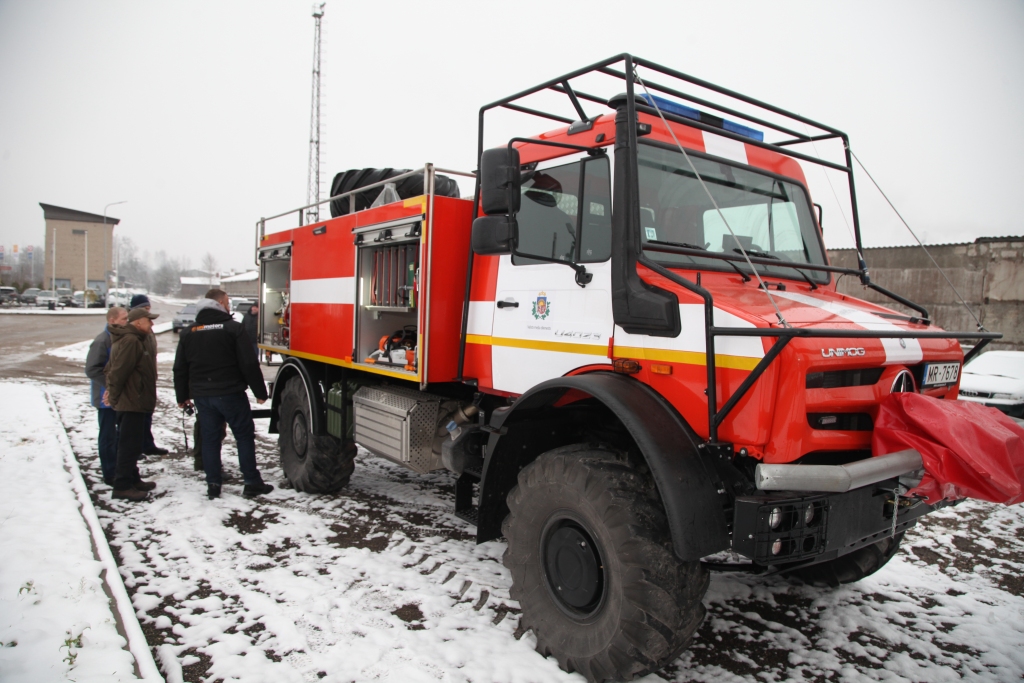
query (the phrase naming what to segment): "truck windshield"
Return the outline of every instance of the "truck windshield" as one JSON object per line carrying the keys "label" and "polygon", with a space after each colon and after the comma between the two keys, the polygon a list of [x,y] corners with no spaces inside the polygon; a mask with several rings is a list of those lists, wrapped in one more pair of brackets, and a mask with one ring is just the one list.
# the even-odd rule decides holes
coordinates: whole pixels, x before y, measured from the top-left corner
{"label": "truck windshield", "polygon": [[[733,270],[710,254],[739,254],[741,247],[751,255],[799,264],[825,265],[826,261],[805,190],[794,182],[694,154],[690,158],[721,210],[721,215],[681,152],[643,144],[638,149],[639,191],[643,242],[660,241],[706,250],[710,256],[705,257],[649,252],[652,258],[666,265]],[[788,278],[803,279],[793,268],[756,265],[760,272]],[[828,273],[804,270],[805,275],[818,282],[828,282]],[[750,269],[745,263],[736,263],[743,270]]]}

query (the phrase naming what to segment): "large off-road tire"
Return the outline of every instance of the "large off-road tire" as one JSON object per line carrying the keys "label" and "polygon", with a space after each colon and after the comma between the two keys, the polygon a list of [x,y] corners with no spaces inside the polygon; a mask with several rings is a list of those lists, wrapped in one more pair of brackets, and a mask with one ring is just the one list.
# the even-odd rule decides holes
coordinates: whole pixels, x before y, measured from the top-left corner
{"label": "large off-road tire", "polygon": [[899,533],[893,538],[887,538],[837,558],[833,560],[786,572],[787,575],[792,576],[812,585],[834,587],[858,581],[878,571],[897,553],[904,533]]}
{"label": "large off-road tire", "polygon": [[286,477],[296,490],[311,493],[332,493],[346,485],[353,471],[356,448],[354,442],[345,443],[331,436],[313,434],[305,385],[300,377],[293,377],[285,384],[279,407],[279,444],[282,467]]}
{"label": "large off-road tire", "polygon": [[706,614],[701,602],[710,578],[699,562],[681,562],[673,553],[668,524],[652,482],[609,449],[582,444],[555,449],[539,457],[519,473],[518,484],[508,495],[509,514],[504,521],[503,532],[508,542],[503,561],[512,574],[511,596],[522,605],[521,629],[534,631],[539,653],[554,656],[563,670],[582,673],[590,682],[631,679],[655,671],[674,660],[687,645]]}

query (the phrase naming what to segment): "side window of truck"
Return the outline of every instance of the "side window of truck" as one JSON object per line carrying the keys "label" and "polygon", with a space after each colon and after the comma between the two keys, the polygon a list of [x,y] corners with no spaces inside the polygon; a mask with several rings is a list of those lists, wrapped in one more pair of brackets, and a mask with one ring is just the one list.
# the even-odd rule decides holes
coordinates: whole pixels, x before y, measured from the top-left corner
{"label": "side window of truck", "polygon": [[[597,157],[542,170],[525,172],[523,176],[521,209],[517,216],[519,231],[518,251],[578,263],[591,263],[608,260],[611,252],[611,196],[609,163],[607,157]],[[513,256],[514,265],[529,265],[543,262],[523,257]]]}

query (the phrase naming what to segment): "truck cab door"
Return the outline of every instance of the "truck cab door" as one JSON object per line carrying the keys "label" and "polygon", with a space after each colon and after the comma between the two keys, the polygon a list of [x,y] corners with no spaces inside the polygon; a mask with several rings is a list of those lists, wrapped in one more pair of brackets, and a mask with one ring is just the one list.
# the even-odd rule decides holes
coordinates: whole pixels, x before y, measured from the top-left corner
{"label": "truck cab door", "polygon": [[594,277],[584,288],[575,283],[575,271],[568,266],[505,254],[499,258],[491,342],[493,388],[519,395],[542,381],[565,375],[578,367],[608,363],[608,344],[614,328],[611,303],[611,205],[610,164],[607,155],[594,157],[579,154],[545,162],[523,171],[521,209],[517,215],[519,235],[517,251],[582,264]]}

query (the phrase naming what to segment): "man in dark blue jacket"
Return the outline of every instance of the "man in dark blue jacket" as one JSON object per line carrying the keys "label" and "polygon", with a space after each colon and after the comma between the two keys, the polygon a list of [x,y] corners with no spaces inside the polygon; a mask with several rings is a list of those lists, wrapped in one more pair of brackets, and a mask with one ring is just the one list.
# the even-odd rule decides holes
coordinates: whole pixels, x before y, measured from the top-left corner
{"label": "man in dark blue jacket", "polygon": [[99,426],[98,447],[101,470],[104,482],[113,487],[116,463],[118,439],[116,414],[106,398],[106,383],[104,369],[109,361],[112,342],[109,327],[127,325],[128,311],[121,307],[111,307],[107,313],[107,326],[91,343],[86,362],[85,373],[90,380],[90,397],[92,406],[97,409]]}
{"label": "man in dark blue jacket", "polygon": [[216,288],[208,291],[198,303],[195,324],[181,332],[173,369],[175,391],[179,407],[184,408],[192,401],[196,405],[203,439],[202,450],[209,499],[219,497],[221,490],[221,435],[225,422],[231,429],[237,444],[239,464],[244,480],[243,495],[248,497],[269,493],[274,487],[263,482],[255,459],[255,430],[248,399],[245,393],[246,386],[251,389],[259,404],[263,404],[268,398],[266,387],[252,344],[241,323],[235,321],[229,312],[229,299],[225,292]]}

